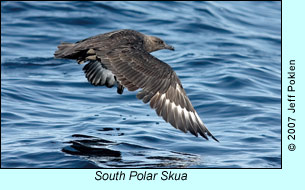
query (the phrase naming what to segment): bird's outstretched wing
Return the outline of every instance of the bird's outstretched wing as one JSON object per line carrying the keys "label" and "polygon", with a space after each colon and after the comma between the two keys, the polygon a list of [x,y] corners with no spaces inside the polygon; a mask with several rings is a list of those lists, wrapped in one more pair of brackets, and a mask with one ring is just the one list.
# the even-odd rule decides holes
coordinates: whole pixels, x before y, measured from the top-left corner
{"label": "bird's outstretched wing", "polygon": [[143,89],[137,94],[137,98],[142,100],[145,104],[150,101],[151,108],[155,109],[157,114],[176,128],[184,132],[189,132],[196,136],[199,134],[207,140],[209,135],[216,141],[218,141],[209,131],[199,117],[186,94],[178,77],[169,65],[161,61],[141,48],[125,46],[106,51],[102,49],[95,48],[96,56],[116,77],[119,82],[130,91],[133,91],[139,89]]}

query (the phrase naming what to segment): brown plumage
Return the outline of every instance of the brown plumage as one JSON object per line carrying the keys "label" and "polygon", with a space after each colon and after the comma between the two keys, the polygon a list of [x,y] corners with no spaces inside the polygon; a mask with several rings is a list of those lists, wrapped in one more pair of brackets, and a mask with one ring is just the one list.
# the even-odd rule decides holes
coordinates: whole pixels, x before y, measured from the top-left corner
{"label": "brown plumage", "polygon": [[199,134],[207,140],[210,135],[214,140],[218,141],[209,131],[199,117],[186,94],[178,77],[169,65],[163,62],[150,54],[151,52],[163,49],[175,50],[172,46],[168,45],[159,38],[152,36],[145,35],[137,31],[125,29],[98,35],[73,43],[62,43],[58,46],[58,50],[54,54],[55,58],[74,59],[80,64],[88,62],[83,69],[89,82],[94,85],[99,86],[105,85],[108,87],[117,86],[117,92],[122,95],[124,87],[130,91],[134,91],[138,89],[143,89],[137,94],[137,98],[146,103],[150,102],[151,108],[155,109],[157,114],[176,128],[184,132],[189,132],[196,136]]}

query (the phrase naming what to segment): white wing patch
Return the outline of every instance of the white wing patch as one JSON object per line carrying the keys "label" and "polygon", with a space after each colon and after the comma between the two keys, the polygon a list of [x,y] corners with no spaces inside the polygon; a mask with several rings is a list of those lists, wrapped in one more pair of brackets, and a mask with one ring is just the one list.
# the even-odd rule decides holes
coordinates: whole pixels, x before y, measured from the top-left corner
{"label": "white wing patch", "polygon": [[184,132],[190,131],[193,135],[198,136],[198,132],[204,138],[208,139],[207,135],[211,136],[214,140],[218,141],[208,130],[200,118],[198,114],[194,109],[184,91],[179,84],[176,84],[176,88],[171,87],[164,93],[160,94],[160,92],[156,93],[151,100],[151,108],[156,109],[156,113],[160,116],[162,116],[165,121],[169,123],[176,128]]}
{"label": "white wing patch", "polygon": [[[183,114],[186,122],[192,119],[192,120],[197,126],[198,120],[203,126],[203,123],[200,118],[196,112],[189,111],[185,108],[182,108],[181,105],[177,105],[172,101],[170,99],[164,98],[166,97],[165,93],[160,96],[160,102],[164,101],[166,103],[163,106],[169,107],[171,112],[175,112],[177,109],[178,116],[179,118],[175,118],[176,120],[182,117]],[[168,118],[164,120],[167,122],[168,122]],[[160,115],[162,115],[162,111],[161,111]],[[159,95],[159,92],[156,94]],[[184,125],[183,127],[185,127]]]}

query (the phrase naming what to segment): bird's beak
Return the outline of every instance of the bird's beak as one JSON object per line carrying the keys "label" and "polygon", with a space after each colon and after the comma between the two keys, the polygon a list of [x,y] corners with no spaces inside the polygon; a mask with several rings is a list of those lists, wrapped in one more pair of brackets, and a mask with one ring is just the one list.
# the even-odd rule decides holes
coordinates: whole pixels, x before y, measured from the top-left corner
{"label": "bird's beak", "polygon": [[175,50],[173,46],[165,44],[164,48],[165,46],[165,49],[168,49],[174,51]]}

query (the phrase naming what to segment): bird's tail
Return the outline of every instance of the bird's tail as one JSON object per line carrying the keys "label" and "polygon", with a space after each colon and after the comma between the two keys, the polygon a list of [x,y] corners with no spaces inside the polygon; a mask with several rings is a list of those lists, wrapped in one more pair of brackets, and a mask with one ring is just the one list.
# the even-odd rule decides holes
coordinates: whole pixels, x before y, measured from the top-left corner
{"label": "bird's tail", "polygon": [[76,44],[72,43],[63,42],[58,46],[58,50],[54,53],[54,57],[57,58],[67,58],[67,59],[71,58],[72,53],[73,55],[73,50],[72,50],[75,45]]}

